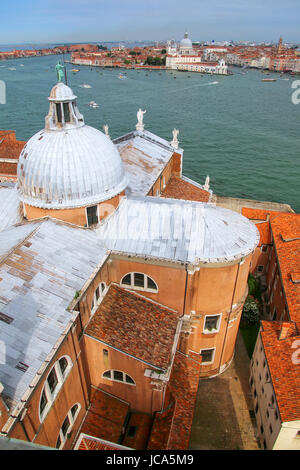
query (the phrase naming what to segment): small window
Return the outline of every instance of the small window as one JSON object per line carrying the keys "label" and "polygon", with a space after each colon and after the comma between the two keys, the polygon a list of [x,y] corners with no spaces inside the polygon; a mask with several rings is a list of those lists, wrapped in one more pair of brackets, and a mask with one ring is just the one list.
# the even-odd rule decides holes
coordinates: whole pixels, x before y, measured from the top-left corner
{"label": "small window", "polygon": [[106,371],[108,372],[103,373],[103,377],[108,378],[110,379],[111,377],[111,371]]}
{"label": "small window", "polygon": [[98,206],[91,206],[86,209],[87,213],[87,222],[88,226],[94,225],[98,224]]}
{"label": "small window", "polygon": [[66,358],[67,357],[62,357],[59,361],[60,369],[63,376],[64,376],[64,374],[68,366],[68,362]]}
{"label": "small window", "polygon": [[43,390],[40,403],[40,412],[42,413],[46,406],[48,402],[47,397],[45,391],[46,390]]}
{"label": "small window", "polygon": [[70,421],[68,416],[67,416],[64,421],[61,429],[62,433],[64,437],[67,435],[68,430],[70,426]]}
{"label": "small window", "polygon": [[47,379],[51,393],[53,393],[58,383],[58,381],[55,369],[53,368],[48,376],[48,379]]}
{"label": "small window", "polygon": [[77,405],[76,403],[71,409],[71,414],[73,418],[76,416],[77,411],[79,407],[78,403]]}
{"label": "small window", "polygon": [[268,248],[268,245],[262,245],[261,250],[263,252],[267,252]]}
{"label": "small window", "polygon": [[130,285],[131,283],[131,275],[129,274],[125,276],[124,276],[121,282],[122,284],[126,285]]}
{"label": "small window", "polygon": [[259,265],[257,268],[257,271],[261,273],[262,272],[264,271],[264,266],[263,265]]}
{"label": "small window", "polygon": [[124,381],[123,380],[123,373],[119,371],[115,371],[114,370],[113,375],[114,380]]}
{"label": "small window", "polygon": [[269,429],[271,434],[272,434],[273,430],[272,426],[270,423]]}
{"label": "small window", "polygon": [[215,349],[214,348],[212,349],[204,349],[200,351],[200,355],[202,356],[202,364],[211,363],[213,362]]}
{"label": "small window", "polygon": [[219,330],[219,327],[221,315],[209,315],[211,316],[206,316],[205,319],[204,332],[215,332]]}
{"label": "small window", "polygon": [[126,374],[126,382],[129,383],[134,384],[134,382],[132,378]]}
{"label": "small window", "polygon": [[137,426],[130,426],[127,433],[127,436],[132,438],[135,437],[137,429]]}
{"label": "small window", "polygon": [[134,286],[136,287],[140,287],[144,288],[144,275],[139,273],[134,273]]}
{"label": "small window", "polygon": [[257,402],[255,409],[255,413],[257,414],[259,407]]}
{"label": "small window", "polygon": [[275,403],[275,399],[273,394],[271,398],[271,403],[274,404]]}

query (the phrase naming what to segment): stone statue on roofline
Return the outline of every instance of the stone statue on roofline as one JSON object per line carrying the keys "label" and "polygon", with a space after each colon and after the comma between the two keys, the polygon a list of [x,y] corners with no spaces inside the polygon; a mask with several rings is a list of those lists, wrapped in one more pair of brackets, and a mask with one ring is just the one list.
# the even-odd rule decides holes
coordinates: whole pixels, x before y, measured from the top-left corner
{"label": "stone statue on roofline", "polygon": [[109,127],[106,123],[103,127],[105,134],[108,138],[110,138],[109,131],[108,133],[109,129]]}
{"label": "stone statue on roofline", "polygon": [[178,149],[179,143],[178,138],[179,130],[175,128],[174,128],[172,132],[173,134],[173,139],[171,143],[170,143],[174,148]]}
{"label": "stone statue on roofline", "polygon": [[143,116],[146,112],[146,110],[144,111],[143,112],[140,108],[137,113],[137,116],[138,122],[136,126],[136,130],[140,130],[142,131],[144,130],[143,117]]}
{"label": "stone statue on roofline", "polygon": [[56,66],[56,70],[58,82],[62,82],[64,78],[65,74],[64,75],[64,70],[65,66],[64,65],[59,62],[61,61],[59,61]]}
{"label": "stone statue on roofline", "polygon": [[210,180],[209,176],[207,176],[205,182],[204,186],[204,190],[209,191],[210,184]]}

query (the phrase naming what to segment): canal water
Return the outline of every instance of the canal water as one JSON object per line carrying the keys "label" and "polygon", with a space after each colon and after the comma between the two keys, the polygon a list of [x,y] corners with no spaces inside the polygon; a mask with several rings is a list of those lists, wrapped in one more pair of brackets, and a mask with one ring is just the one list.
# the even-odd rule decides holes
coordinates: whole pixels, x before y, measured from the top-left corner
{"label": "canal water", "polygon": [[[257,70],[244,70],[232,67],[233,75],[226,77],[167,71],[146,71],[91,68],[67,64],[68,83],[78,97],[78,106],[87,124],[102,130],[104,124],[108,124],[110,135],[113,139],[134,130],[137,120],[136,114],[139,107],[146,111],[144,122],[146,129],[168,140],[172,141],[172,130],[176,127],[179,131],[180,146],[184,149],[183,173],[203,185],[208,174],[213,192],[219,195],[289,203],[296,212],[300,212],[299,187],[300,163],[300,105],[292,104],[292,83],[297,78],[282,79],[279,74],[271,73],[268,78],[276,77],[277,82],[262,82],[263,74]],[[48,97],[52,87],[56,82],[55,66],[60,56],[43,57],[13,60],[0,62],[0,79],[6,83],[6,105],[0,105],[0,129],[15,129],[18,140],[27,140],[35,133],[44,127],[44,118],[48,111]],[[89,108],[88,103],[93,100],[99,104],[99,108]],[[73,73],[71,68],[78,68],[81,72]],[[83,88],[82,84],[88,84],[92,88]],[[124,78],[118,78],[121,72]]]}

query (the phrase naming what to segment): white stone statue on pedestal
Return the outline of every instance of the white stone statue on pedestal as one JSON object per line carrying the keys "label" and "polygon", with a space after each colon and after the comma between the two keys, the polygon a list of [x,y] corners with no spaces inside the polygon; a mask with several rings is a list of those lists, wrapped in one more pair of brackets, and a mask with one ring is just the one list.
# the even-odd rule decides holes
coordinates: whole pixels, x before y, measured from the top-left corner
{"label": "white stone statue on pedestal", "polygon": [[172,132],[173,134],[173,139],[171,143],[171,144],[174,148],[178,149],[179,143],[178,138],[179,130],[175,128],[174,129]]}
{"label": "white stone statue on pedestal", "polygon": [[146,112],[146,110],[144,111],[143,112],[140,108],[137,113],[137,116],[138,122],[136,126],[136,130],[140,130],[142,131],[144,130],[143,117],[143,116]]}
{"label": "white stone statue on pedestal", "polygon": [[210,184],[210,180],[209,176],[207,176],[205,182],[204,186],[204,190],[208,191],[209,189]]}
{"label": "white stone statue on pedestal", "polygon": [[108,130],[109,132],[109,127],[106,123],[103,127],[105,134],[108,138],[110,138],[109,134]]}

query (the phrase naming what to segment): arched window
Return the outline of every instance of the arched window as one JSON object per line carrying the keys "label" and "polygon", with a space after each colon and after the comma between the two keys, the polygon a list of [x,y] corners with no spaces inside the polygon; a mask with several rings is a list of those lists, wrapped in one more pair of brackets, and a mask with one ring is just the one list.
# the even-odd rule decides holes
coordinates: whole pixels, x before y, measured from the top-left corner
{"label": "arched window", "polygon": [[127,374],[121,371],[115,370],[107,370],[109,371],[105,371],[102,375],[102,377],[113,381],[121,382],[132,385],[136,385],[133,379]]}
{"label": "arched window", "polygon": [[91,305],[91,310],[93,314],[101,302],[102,301],[107,289],[106,283],[104,282],[100,282],[100,283],[95,290],[93,298]]}
{"label": "arched window", "polygon": [[79,403],[76,403],[69,411],[62,424],[57,441],[56,446],[57,449],[62,449],[71,431],[79,413],[81,406]]}
{"label": "arched window", "polygon": [[55,399],[59,390],[62,386],[65,381],[68,374],[72,366],[72,362],[69,356],[62,356],[54,365],[48,375],[46,380],[41,394],[39,410],[40,420],[42,422]]}
{"label": "arched window", "polygon": [[143,290],[151,292],[157,292],[158,290],[157,284],[150,277],[145,274],[141,273],[133,272],[134,273],[129,273],[125,275],[122,279],[120,285],[126,287],[130,287],[134,289]]}

